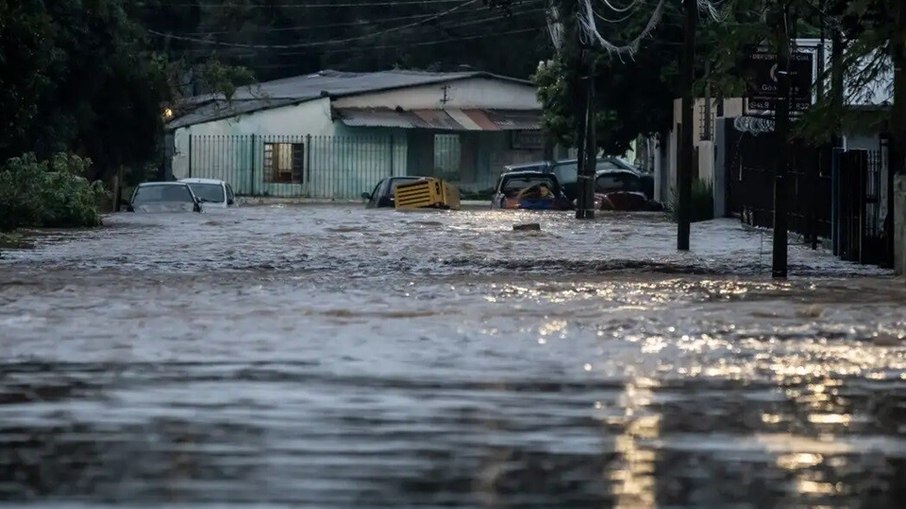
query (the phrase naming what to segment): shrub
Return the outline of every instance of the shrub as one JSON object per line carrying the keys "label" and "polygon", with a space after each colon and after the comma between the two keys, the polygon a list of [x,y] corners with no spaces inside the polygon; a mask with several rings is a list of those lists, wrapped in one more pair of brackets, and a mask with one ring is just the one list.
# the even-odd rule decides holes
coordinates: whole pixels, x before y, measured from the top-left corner
{"label": "shrub", "polygon": [[101,182],[90,183],[84,176],[91,165],[91,160],[71,154],[60,153],[45,161],[38,161],[32,153],[8,160],[0,170],[0,230],[9,231],[19,227],[92,227],[102,224],[97,203],[106,193]]}
{"label": "shrub", "polygon": [[[709,220],[714,218],[713,209],[713,186],[711,182],[699,179],[694,179],[692,184],[691,197],[691,221],[695,222]],[[672,189],[672,197],[667,207],[674,221],[678,221],[678,190]]]}

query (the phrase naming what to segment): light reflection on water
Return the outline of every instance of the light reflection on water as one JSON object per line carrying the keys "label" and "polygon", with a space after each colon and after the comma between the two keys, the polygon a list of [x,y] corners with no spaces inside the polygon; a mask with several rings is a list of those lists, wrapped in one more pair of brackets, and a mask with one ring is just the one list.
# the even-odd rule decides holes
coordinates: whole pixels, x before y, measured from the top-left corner
{"label": "light reflection on water", "polygon": [[[800,272],[834,276],[777,283],[763,278],[757,250],[758,235],[725,222],[697,226],[698,252],[681,255],[672,250],[673,226],[652,216],[613,216],[577,225],[564,215],[475,212],[424,215],[342,209],[289,207],[176,217],[122,215],[108,220],[110,228],[44,240],[35,251],[5,254],[0,273],[0,500],[96,504],[104,502],[189,506],[229,502],[312,507],[456,506],[461,507],[615,507],[841,506],[902,507],[906,456],[906,291],[883,278],[839,279],[861,269],[795,248],[791,259]],[[511,232],[513,222],[541,219],[543,231],[534,237]]]}

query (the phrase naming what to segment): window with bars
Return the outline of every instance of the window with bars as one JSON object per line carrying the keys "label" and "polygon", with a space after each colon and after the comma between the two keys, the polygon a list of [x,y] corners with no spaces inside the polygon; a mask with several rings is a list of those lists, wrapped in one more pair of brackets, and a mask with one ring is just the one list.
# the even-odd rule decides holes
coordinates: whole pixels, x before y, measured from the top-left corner
{"label": "window with bars", "polygon": [[305,158],[305,143],[264,143],[264,178],[267,183],[296,183],[300,184],[304,182]]}

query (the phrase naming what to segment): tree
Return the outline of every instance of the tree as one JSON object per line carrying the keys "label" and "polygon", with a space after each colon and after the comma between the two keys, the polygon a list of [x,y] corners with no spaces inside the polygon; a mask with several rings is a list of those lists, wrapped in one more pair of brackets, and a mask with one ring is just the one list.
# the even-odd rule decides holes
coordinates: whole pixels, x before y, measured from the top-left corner
{"label": "tree", "polygon": [[[658,26],[631,57],[607,51],[596,45],[592,49],[595,65],[596,126],[598,146],[608,154],[623,154],[639,135],[647,135],[668,130],[672,123],[673,99],[676,95],[677,60],[681,33],[677,19],[680,12],[671,5]],[[543,110],[543,127],[561,143],[570,146],[574,144],[579,125],[575,113],[576,109],[573,99],[579,95],[579,45],[574,38],[564,41],[563,51],[549,62],[539,67],[534,76]],[[653,4],[650,10],[641,9],[639,14],[604,35],[616,42],[631,40],[644,30],[653,9]],[[562,2],[557,5],[568,27],[567,33],[575,33],[576,2]],[[495,5],[502,8],[517,8],[512,3],[504,4],[499,1]]]}
{"label": "tree", "polygon": [[0,60],[0,117],[9,120],[11,128],[0,133],[0,160],[31,151],[42,159],[58,152],[71,151],[90,158],[95,162],[93,178],[109,176],[122,165],[141,165],[154,153],[161,128],[161,104],[166,94],[163,77],[159,75],[151,53],[146,50],[142,35],[128,17],[121,0],[94,0],[86,3],[74,0],[20,1],[0,0],[0,38],[3,54]]}

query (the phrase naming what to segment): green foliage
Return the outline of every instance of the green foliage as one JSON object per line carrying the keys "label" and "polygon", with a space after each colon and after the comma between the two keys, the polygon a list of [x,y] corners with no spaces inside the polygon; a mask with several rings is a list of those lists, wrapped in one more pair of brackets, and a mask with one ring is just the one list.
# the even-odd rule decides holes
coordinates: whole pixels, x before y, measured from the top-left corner
{"label": "green foliage", "polygon": [[[691,202],[691,222],[698,222],[714,219],[713,208],[713,187],[712,182],[699,179],[694,179],[692,183]],[[678,221],[678,193],[676,189],[672,189],[670,201],[666,207],[674,221]]]}
{"label": "green foliage", "polygon": [[91,161],[72,154],[58,153],[48,160],[40,161],[30,152],[22,156],[9,159],[0,171],[0,231],[9,231],[18,227],[90,227],[102,224],[96,203],[106,195],[101,182],[90,183],[85,175],[89,174]]}
{"label": "green foliage", "polygon": [[[595,124],[598,147],[608,154],[621,156],[639,135],[648,135],[669,129],[671,125],[679,49],[681,34],[675,23],[665,18],[651,36],[643,41],[638,52],[632,57],[610,54],[596,45],[591,54],[595,62]],[[566,40],[563,50],[557,57],[540,65],[533,77],[543,109],[543,127],[559,142],[568,146],[574,145],[579,126],[579,119],[574,112],[580,109],[577,98],[582,98],[584,85],[580,79],[582,71],[578,45],[575,41]],[[602,35],[618,43],[632,40],[648,23],[652,9],[639,9],[640,14]],[[560,2],[561,20],[572,20],[575,16],[575,2]],[[666,15],[675,16],[678,7],[670,5]],[[603,30],[610,25],[603,22],[599,28]],[[515,8],[515,5],[500,5],[504,8]]]}
{"label": "green foliage", "polygon": [[108,177],[121,165],[132,165],[146,160],[156,154],[161,127],[161,104],[166,92],[159,86],[164,81],[151,53],[146,50],[144,35],[124,10],[125,0],[96,0],[89,2],[74,0],[0,0],[0,117],[6,125],[0,131],[0,161],[27,152],[34,152],[38,158],[48,158],[57,152],[70,151],[90,158],[95,162],[90,177]]}
{"label": "green foliage", "polygon": [[201,67],[201,74],[203,83],[210,91],[223,93],[227,100],[231,99],[235,91],[238,86],[251,84],[254,80],[254,77],[250,71],[244,67],[225,65],[215,58],[209,61]]}

